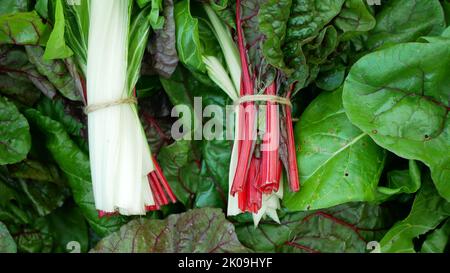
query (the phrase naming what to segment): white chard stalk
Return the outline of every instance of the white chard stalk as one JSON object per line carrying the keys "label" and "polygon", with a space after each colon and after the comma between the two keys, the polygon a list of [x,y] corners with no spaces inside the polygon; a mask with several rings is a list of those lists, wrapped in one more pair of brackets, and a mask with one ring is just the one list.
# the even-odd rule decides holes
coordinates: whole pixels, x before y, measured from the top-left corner
{"label": "white chard stalk", "polygon": [[[88,114],[89,146],[92,177],[96,208],[100,211],[107,213],[118,212],[125,215],[141,215],[146,213],[146,208],[155,205],[154,197],[147,176],[155,168],[153,163],[149,147],[137,113],[136,105],[132,103],[106,106]],[[87,101],[89,105],[99,105],[114,102],[128,98],[127,81],[127,72],[129,17],[129,0],[95,0],[91,2],[87,70]]]}

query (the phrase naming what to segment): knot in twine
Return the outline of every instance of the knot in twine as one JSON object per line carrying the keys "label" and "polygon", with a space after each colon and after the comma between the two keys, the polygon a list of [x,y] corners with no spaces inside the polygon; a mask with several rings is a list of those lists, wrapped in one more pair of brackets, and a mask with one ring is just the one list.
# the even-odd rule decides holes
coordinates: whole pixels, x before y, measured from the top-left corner
{"label": "knot in twine", "polygon": [[87,114],[103,109],[119,105],[126,104],[137,104],[137,99],[134,97],[130,97],[128,98],[120,99],[115,101],[102,103],[89,105],[84,108],[85,115],[86,114]]}

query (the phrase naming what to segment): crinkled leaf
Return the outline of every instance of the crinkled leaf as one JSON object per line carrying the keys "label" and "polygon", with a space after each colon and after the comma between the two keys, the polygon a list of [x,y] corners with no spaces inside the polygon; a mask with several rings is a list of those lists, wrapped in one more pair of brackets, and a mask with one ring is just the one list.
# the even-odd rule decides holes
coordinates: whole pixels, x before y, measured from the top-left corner
{"label": "crinkled leaf", "polygon": [[266,1],[262,1],[258,14],[259,26],[260,31],[266,36],[262,46],[263,53],[269,63],[274,66],[281,69],[286,68],[284,61],[284,57],[282,49],[286,33],[287,22],[289,18],[292,0],[270,0]]}
{"label": "crinkled leaf", "polygon": [[316,38],[309,43],[304,46],[304,51],[309,63],[314,65],[318,65],[324,63],[328,57],[335,51],[338,45],[338,34],[336,30],[333,26],[328,26],[322,30]]}
{"label": "crinkled leaf", "polygon": [[30,12],[24,12],[2,15],[0,17],[0,44],[29,45],[45,45],[48,39],[49,34],[50,30],[49,26],[43,23],[39,15],[34,11]]}
{"label": "crinkled leaf", "polygon": [[323,93],[308,106],[295,128],[296,143],[298,152],[297,157],[300,175],[301,190],[296,193],[287,192],[283,203],[291,210],[304,210],[325,208],[348,202],[359,201],[372,201],[377,199],[377,185],[384,165],[385,151],[376,145],[369,136],[350,123],[342,105],[342,89],[329,93]]}
{"label": "crinkled leaf", "polygon": [[14,240],[10,234],[6,226],[1,222],[0,223],[0,253],[15,253],[17,252],[17,248],[16,244]]}
{"label": "crinkled leaf", "polygon": [[376,16],[376,26],[371,32],[367,42],[367,46],[372,49],[376,48],[386,43],[395,43],[415,41],[421,36],[440,34],[446,25],[443,10],[438,0],[414,1],[392,0],[383,5],[383,9]]}
{"label": "crinkled leaf", "polygon": [[292,2],[291,13],[288,23],[286,38],[287,43],[303,44],[318,35],[321,30],[340,12],[345,0],[327,0],[323,1],[311,0],[295,0]]}
{"label": "crinkled leaf", "polygon": [[178,57],[176,49],[176,44],[174,11],[173,0],[165,0],[164,3],[164,13],[165,21],[164,26],[161,30],[156,30],[150,42],[149,46],[149,50],[151,54],[152,58],[153,67],[159,75],[167,78],[170,77],[175,70],[178,63]]}
{"label": "crinkled leaf", "polygon": [[44,55],[44,59],[48,60],[51,59],[63,59],[69,57],[73,55],[73,51],[66,45],[65,38],[65,20],[63,8],[62,0],[56,0],[55,15],[55,20],[54,24],[53,29],[49,37],[46,47]]}
{"label": "crinkled leaf", "polygon": [[262,221],[256,229],[252,222],[244,224],[236,224],[236,232],[241,243],[245,246],[258,252],[281,252],[298,253],[335,252],[340,253],[345,252],[349,252],[353,253],[358,252],[363,253],[368,251],[366,247],[368,241],[378,240],[383,234],[385,228],[390,226],[390,217],[387,210],[375,205],[371,205],[366,203],[353,203],[339,206],[322,211],[290,213],[284,215],[281,219],[281,224],[268,221]]}
{"label": "crinkled leaf", "polygon": [[24,116],[20,113],[15,105],[7,99],[1,96],[0,97],[0,165],[15,163],[24,159],[30,150],[31,144],[31,137],[28,123]]}
{"label": "crinkled leaf", "polygon": [[291,8],[290,17],[287,24],[287,29],[285,41],[283,48],[285,63],[293,72],[289,79],[290,82],[297,82],[297,90],[309,84],[318,72],[318,68],[308,67],[307,62],[303,48],[303,45],[309,42],[319,35],[322,30],[332,19],[338,15],[345,1],[346,0],[327,0],[323,1],[309,0],[293,0]]}
{"label": "crinkled leaf", "polygon": [[414,244],[413,240],[419,236],[429,231],[434,229],[445,219],[450,216],[450,203],[448,202],[437,194],[436,190],[428,177],[425,177],[423,185],[415,199],[410,213],[407,218],[399,222],[392,227],[383,238],[380,243],[382,252],[395,252],[400,253],[411,252],[415,252]]}
{"label": "crinkled leaf", "polygon": [[100,235],[105,235],[116,230],[125,222],[123,217],[119,217],[99,218],[95,208],[93,192],[91,181],[90,172],[89,160],[87,156],[71,139],[61,124],[43,115],[39,112],[33,109],[29,109],[25,111],[27,117],[44,135],[46,148],[49,150],[57,164],[67,177],[68,182],[73,194],[74,200],[81,209],[83,214],[93,229]]}
{"label": "crinkled leaf", "polygon": [[164,220],[142,219],[133,220],[123,227],[117,232],[101,240],[99,244],[91,252],[106,252],[133,253],[138,252],[153,253],[157,252],[170,253],[198,253],[227,252],[247,252],[247,249],[241,245],[236,236],[234,226],[226,220],[224,214],[218,209],[207,208],[191,210],[182,214],[173,214]]}
{"label": "crinkled leaf", "polygon": [[421,161],[431,168],[432,176],[438,190],[443,197],[450,201],[450,186],[448,182],[450,178],[450,132],[448,110],[448,100],[450,93],[450,42],[438,42],[427,44],[411,43],[394,46],[365,56],[353,66],[345,84],[343,96],[344,106],[350,121],[366,133],[379,145],[402,157]]}

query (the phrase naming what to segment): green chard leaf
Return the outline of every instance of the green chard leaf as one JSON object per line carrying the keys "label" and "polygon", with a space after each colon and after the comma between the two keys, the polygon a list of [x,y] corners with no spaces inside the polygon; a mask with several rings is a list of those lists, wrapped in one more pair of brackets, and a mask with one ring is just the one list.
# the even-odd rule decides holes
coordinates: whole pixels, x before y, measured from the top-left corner
{"label": "green chard leaf", "polygon": [[139,12],[133,19],[129,27],[128,63],[127,71],[128,79],[128,91],[133,92],[140,75],[141,65],[144,54],[148,43],[148,39],[150,31],[150,23],[147,17],[150,12],[150,5]]}
{"label": "green chard leaf", "polygon": [[55,211],[46,217],[49,227],[49,231],[53,238],[54,244],[52,252],[63,253],[67,253],[73,249],[70,249],[71,243],[79,244],[79,252],[87,252],[89,247],[88,226],[84,218],[82,211],[77,207],[64,205],[65,206]]}
{"label": "green chard leaf", "polygon": [[118,229],[124,222],[124,217],[119,217],[99,218],[95,208],[93,192],[91,182],[89,160],[87,156],[71,139],[60,123],[45,116],[33,109],[27,109],[25,114],[32,124],[38,128],[45,137],[45,145],[52,155],[54,159],[67,178],[70,187],[72,191],[74,200],[81,209],[83,214],[95,232],[102,236]]}
{"label": "green chard leaf", "polygon": [[137,3],[140,8],[142,8],[146,6],[146,5],[152,1],[153,0],[136,0]]}
{"label": "green chard leaf", "polygon": [[156,30],[149,44],[149,50],[151,55],[152,63],[152,68],[160,75],[164,77],[168,78],[172,75],[176,68],[178,63],[178,57],[176,49],[176,32],[174,14],[174,7],[173,0],[165,0],[164,3],[164,16],[165,20],[164,27],[161,29]]}
{"label": "green chard leaf", "polygon": [[151,2],[151,5],[148,6],[151,7],[151,11],[148,17],[150,24],[154,30],[161,29],[162,29],[163,26],[165,22],[165,17],[161,16],[160,17],[160,13],[163,8],[163,0],[137,0],[136,2],[140,8],[144,8],[147,4]]}
{"label": "green chard leaf", "polygon": [[9,224],[17,224],[22,225],[30,223],[31,213],[26,207],[28,207],[29,203],[27,199],[23,194],[19,192],[16,185],[13,184],[17,183],[10,177],[6,166],[2,166],[0,169],[0,221]]}
{"label": "green chard leaf", "polygon": [[286,68],[282,48],[286,34],[287,22],[289,18],[292,0],[269,0],[263,2],[260,7],[258,17],[260,31],[266,36],[262,46],[263,53],[269,63],[274,66],[281,69]]}
{"label": "green chard leaf", "polygon": [[46,60],[44,56],[44,51],[41,47],[37,46],[26,46],[26,51],[28,55],[30,62],[35,65],[40,74],[46,76],[51,83],[60,91],[62,95],[71,100],[77,101],[81,100],[81,96],[78,91],[76,87],[74,79],[71,76],[64,62],[60,60]]}
{"label": "green chard leaf", "polygon": [[202,142],[202,151],[203,161],[211,174],[212,178],[217,181],[220,186],[221,193],[224,197],[224,199],[228,192],[229,174],[229,163],[231,158],[232,144],[229,140],[216,140],[206,141],[206,140]]}
{"label": "green chard leaf", "polygon": [[160,13],[162,9],[162,4],[163,0],[152,0],[151,9],[150,16],[149,14],[150,23],[153,29],[157,30],[162,28],[165,22],[165,18],[164,16],[160,16]]}
{"label": "green chard leaf", "polygon": [[196,71],[205,72],[206,69],[202,59],[203,47],[200,41],[199,32],[199,22],[197,18],[192,17],[190,9],[190,0],[184,0],[175,4],[174,12],[175,18],[177,47],[177,51],[181,62],[186,65],[190,69]]}
{"label": "green chard leaf", "polygon": [[89,4],[90,0],[77,0],[81,3],[78,5],[71,5],[66,1],[62,1],[64,13],[65,25],[64,37],[67,44],[74,53],[78,67],[85,76],[86,74],[88,37],[89,29]]}
{"label": "green chard leaf", "polygon": [[209,177],[204,169],[200,164],[198,158],[196,160],[191,141],[180,140],[172,144],[164,147],[160,151],[158,158],[165,175],[174,193],[179,201],[188,208],[193,207],[224,207],[226,201],[216,188],[220,189],[220,186],[215,184],[213,180]]}
{"label": "green chard leaf", "polygon": [[446,20],[447,26],[450,26],[450,2],[446,1],[442,1],[441,3],[443,7],[444,12]]}
{"label": "green chard leaf", "polygon": [[46,0],[37,1],[35,9],[42,17],[52,21],[53,25],[48,41],[46,43],[46,48],[44,56],[44,60],[59,59],[67,59],[64,61],[73,61],[68,57],[75,55],[74,57],[77,69],[79,69],[82,75],[86,75],[87,55],[87,50],[89,26],[89,0],[76,0],[80,3],[75,4],[71,1],[61,0],[50,1]]}
{"label": "green chard leaf", "polygon": [[26,158],[31,146],[31,137],[28,123],[24,116],[20,113],[15,105],[7,99],[1,96],[0,97],[0,165],[10,164],[19,162]]}
{"label": "green chard leaf", "polygon": [[[36,90],[37,87],[46,97],[53,98],[56,94],[56,90],[52,83],[44,76],[39,73],[34,65],[30,64],[27,53],[21,48],[6,45],[1,47],[0,48],[0,71],[6,74],[3,76],[10,77],[3,83],[7,86],[1,92],[11,97],[16,98],[21,94],[10,93],[15,92],[20,92],[26,86],[30,86],[28,92],[25,90],[22,91],[30,94],[25,95],[21,98],[17,100],[24,103],[32,106],[33,102],[27,100],[28,95],[31,98],[40,96]],[[8,86],[14,83],[9,78],[16,82],[16,86]],[[31,82],[36,88],[31,87],[30,84]]]}
{"label": "green chard leaf", "polygon": [[0,15],[10,14],[22,12],[26,12],[28,10],[29,0],[2,0],[2,4],[0,6]]}
{"label": "green chard leaf", "polygon": [[319,73],[318,77],[315,82],[317,87],[324,90],[329,91],[333,91],[340,87],[343,83],[345,79],[346,73],[346,67],[342,65],[338,64],[339,65],[332,64],[328,66],[322,66]]}
{"label": "green chard leaf", "polygon": [[80,137],[82,134],[82,130],[85,126],[81,121],[75,114],[77,114],[76,110],[78,110],[78,114],[81,114],[82,109],[80,109],[81,107],[76,108],[66,104],[64,100],[60,98],[51,100],[47,98],[42,98],[44,99],[40,100],[36,107],[38,111],[63,125],[66,132],[72,136]]}
{"label": "green chard leaf", "polygon": [[436,191],[428,176],[425,176],[423,185],[421,189],[418,193],[415,199],[410,213],[407,218],[399,222],[392,227],[383,238],[380,243],[382,252],[395,252],[399,253],[412,252],[416,252],[413,240],[419,236],[424,234],[429,231],[434,229],[444,220],[450,216],[450,203],[439,196]]}
{"label": "green chard leaf", "polygon": [[49,232],[48,227],[48,223],[44,217],[40,217],[32,220],[34,221],[25,227],[11,227],[10,230],[13,235],[17,245],[18,252],[23,253],[50,253],[52,250],[54,241],[52,236]]}
{"label": "green chard leaf", "polygon": [[21,190],[31,202],[39,216],[43,216],[47,215],[57,208],[61,206],[66,198],[69,194],[69,191],[63,179],[60,175],[58,169],[54,166],[49,164],[45,165],[40,162],[31,160],[25,160],[25,161],[9,166],[10,176],[16,178]]}
{"label": "green chard leaf", "polygon": [[4,74],[0,74],[0,93],[12,99],[28,106],[32,106],[40,97],[41,92],[35,87],[31,81],[27,80],[21,80],[15,79],[9,76]]}
{"label": "green chard leaf", "polygon": [[55,20],[54,24],[53,29],[49,37],[46,47],[45,52],[43,57],[47,60],[54,59],[62,59],[67,58],[73,55],[73,51],[66,45],[65,38],[65,20],[63,7],[62,0],[56,0],[55,15]]}
{"label": "green chard leaf", "polygon": [[367,45],[371,50],[386,44],[416,41],[420,36],[433,35],[438,35],[442,32],[446,25],[443,9],[438,0],[414,1],[392,0],[383,5],[383,9],[376,16],[376,26],[370,33],[367,43]]}
{"label": "green chard leaf", "polygon": [[388,183],[388,187],[379,187],[378,190],[382,193],[388,195],[403,193],[411,194],[416,192],[420,189],[421,185],[421,172],[417,162],[413,160],[409,160],[409,170],[394,170],[387,173]]}
{"label": "green chard leaf", "polygon": [[247,252],[247,249],[241,245],[236,236],[233,225],[226,220],[224,215],[220,209],[205,208],[192,210],[182,214],[172,214],[166,220],[143,219],[138,219],[131,221],[117,232],[101,240],[91,252],[114,253],[121,253],[125,252],[130,253],[140,252],[149,253],[202,253],[225,252]]}
{"label": "green chard leaf", "polygon": [[30,12],[24,12],[2,15],[0,17],[0,44],[27,45],[46,45],[50,31],[50,27],[42,22],[42,20],[38,14],[34,11]]}
{"label": "green chard leaf", "polygon": [[[288,80],[292,83],[297,81],[296,89],[298,90],[308,85],[317,75],[319,71],[317,65],[308,65],[308,54],[302,46],[312,41],[321,34],[324,35],[325,33],[323,29],[340,13],[345,0],[328,0],[324,1],[306,0],[292,0],[290,16],[287,22],[287,28],[284,45],[283,46],[284,60],[287,66],[293,71]],[[323,36],[319,41],[323,40]]]}
{"label": "green chard leaf", "polygon": [[341,29],[344,33],[340,40],[345,40],[350,38],[357,34],[362,32],[366,32],[371,30],[376,26],[376,21],[369,9],[366,6],[366,0],[347,0],[343,6],[342,10],[334,22],[337,28]]}
{"label": "green chard leaf", "polygon": [[[172,178],[168,179],[176,182],[174,192],[182,203],[189,206],[194,201],[194,207],[203,207],[208,203],[211,205],[222,207],[226,201],[226,194],[228,187],[228,161],[216,162],[214,161],[223,155],[215,154],[224,152],[223,158],[230,158],[231,146],[225,140],[209,141],[203,140],[202,143],[179,140],[173,144],[162,148],[158,158],[161,163],[163,169],[168,168],[166,175],[170,172]],[[192,124],[183,124],[183,129],[186,134],[190,134],[190,137],[195,137],[196,130],[202,130],[203,127],[198,125],[203,122],[194,111],[194,97],[202,97],[202,105],[205,107],[212,104],[222,106],[225,112],[226,96],[216,87],[208,87],[197,80],[185,69],[179,66],[170,79],[161,78],[161,82],[173,105],[182,105],[186,107],[187,113],[193,119]],[[200,152],[205,157],[204,164],[200,164]],[[222,144],[230,147],[229,151],[223,151]],[[223,164],[222,169],[216,169],[215,166]],[[225,124],[225,121],[218,121],[219,124]],[[219,117],[212,117],[208,122]],[[197,144],[202,145],[197,150]],[[182,112],[182,117],[186,113]],[[208,151],[205,147],[209,147]]]}
{"label": "green chard leaf", "polygon": [[[48,13],[49,5],[48,1],[50,0],[37,0],[35,5],[35,9],[39,15],[45,19],[48,19]],[[23,1],[27,1],[29,0],[25,0]],[[13,1],[15,0],[11,0]]]}
{"label": "green chard leaf", "polygon": [[15,253],[17,252],[17,248],[16,244],[14,240],[10,234],[6,226],[1,222],[0,223],[0,253]]}
{"label": "green chard leaf", "polygon": [[310,65],[319,65],[325,62],[330,55],[334,52],[338,45],[338,34],[336,30],[333,26],[327,26],[322,30],[316,38],[309,43],[304,46],[304,50],[306,57],[307,55],[307,60]]}
{"label": "green chard leaf", "polygon": [[443,227],[438,228],[428,235],[426,239],[421,248],[421,253],[444,253],[444,252],[449,241],[450,235],[450,219],[449,219],[441,226]]}
{"label": "green chard leaf", "polygon": [[363,253],[368,252],[367,247],[367,242],[380,239],[383,236],[385,228],[390,226],[391,218],[387,210],[379,206],[362,203],[351,203],[320,211],[288,213],[281,217],[281,224],[268,221],[262,221],[256,229],[252,222],[246,223],[236,223],[236,232],[241,243],[245,246],[257,252],[307,253],[329,252],[340,253],[346,252],[353,253]]}
{"label": "green chard leaf", "polygon": [[450,156],[448,152],[450,148],[450,132],[448,110],[448,100],[450,93],[450,42],[446,42],[402,44],[372,53],[359,60],[352,68],[344,86],[343,101],[346,112],[351,122],[357,126],[366,133],[379,145],[403,158],[421,161],[431,168],[433,180],[440,194],[450,201]]}
{"label": "green chard leaf", "polygon": [[291,13],[288,23],[286,37],[286,43],[304,44],[317,36],[322,29],[335,17],[339,14],[343,5],[346,0],[327,0],[323,1],[309,0],[293,0],[292,4]]}
{"label": "green chard leaf", "polygon": [[368,135],[357,128],[349,121],[342,105],[342,89],[332,92],[323,93],[310,104],[301,117],[295,128],[296,143],[298,152],[297,157],[300,175],[301,190],[296,193],[286,192],[284,200],[285,206],[291,210],[312,210],[330,207],[348,202],[363,201],[373,201],[377,199],[377,185],[384,166],[385,156],[385,151],[375,144]]}

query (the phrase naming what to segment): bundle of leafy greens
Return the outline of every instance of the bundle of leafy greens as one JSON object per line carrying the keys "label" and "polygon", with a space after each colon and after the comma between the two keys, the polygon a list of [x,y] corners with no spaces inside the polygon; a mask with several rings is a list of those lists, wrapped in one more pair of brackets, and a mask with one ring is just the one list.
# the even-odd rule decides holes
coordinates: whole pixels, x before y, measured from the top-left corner
{"label": "bundle of leafy greens", "polygon": [[[0,13],[0,252],[227,252],[449,252],[450,226],[449,120],[450,74],[450,2],[443,0],[385,0],[373,6],[364,0],[244,0],[238,1],[134,0],[130,15],[129,52],[142,52],[129,55],[127,74],[130,92],[135,86],[138,105],[136,112],[142,122],[147,141],[178,201],[139,218],[115,215],[99,218],[95,205],[91,176],[87,119],[84,113],[88,52],[89,13],[83,0],[2,0]],[[230,165],[234,143],[223,138],[197,140],[173,139],[170,133],[172,124],[178,122],[170,115],[173,105],[182,105],[195,117],[193,97],[202,97],[204,107],[214,105],[224,110],[240,97],[241,77],[244,73],[239,47],[237,17],[242,19],[242,35],[247,46],[248,68],[252,74],[255,66],[268,73],[252,79],[262,91],[272,83],[275,75],[282,95],[293,86],[291,97],[296,156],[301,187],[298,192],[289,191],[287,182],[279,188],[284,192],[277,214],[280,223],[263,217],[255,229],[252,213],[226,216],[229,197]],[[201,122],[225,125],[224,117],[204,115]],[[240,16],[236,16],[236,3],[241,3]]]}

